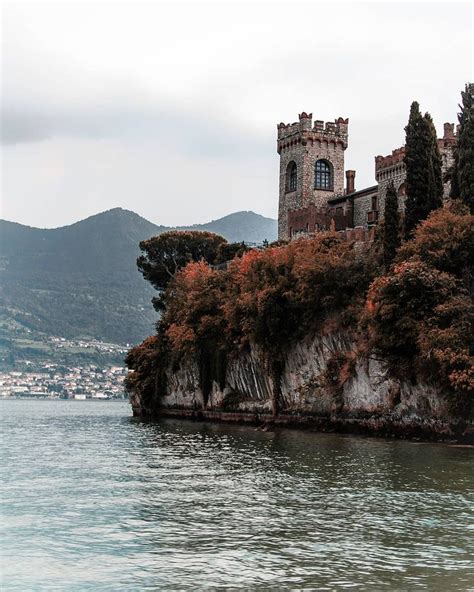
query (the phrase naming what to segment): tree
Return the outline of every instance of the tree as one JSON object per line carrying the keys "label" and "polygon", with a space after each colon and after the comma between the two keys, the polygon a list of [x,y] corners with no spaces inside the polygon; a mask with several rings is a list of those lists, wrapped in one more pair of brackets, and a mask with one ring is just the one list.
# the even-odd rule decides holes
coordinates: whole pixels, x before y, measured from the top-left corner
{"label": "tree", "polygon": [[387,276],[376,278],[369,290],[367,302],[372,347],[389,363],[389,368],[404,380],[411,374],[424,374],[428,380],[439,380],[457,391],[471,392],[474,387],[474,375],[472,361],[469,357],[470,322],[472,318],[472,305],[467,293],[453,275],[440,271],[421,261],[414,258],[396,265]]}
{"label": "tree", "polygon": [[129,393],[132,404],[134,400],[140,400],[141,404],[150,405],[165,390],[166,386],[165,372],[168,361],[166,344],[162,336],[155,335],[147,338],[140,344],[129,350],[125,359],[129,372],[125,380],[125,389]]}
{"label": "tree", "polygon": [[424,122],[417,102],[412,102],[408,124],[405,128],[406,136],[405,153],[404,160],[406,168],[406,189],[407,197],[405,207],[405,234],[409,236],[423,215],[422,206],[428,181],[428,170],[426,166],[426,153],[427,149],[424,140]]}
{"label": "tree", "polygon": [[465,205],[458,201],[435,211],[417,226],[412,240],[405,242],[397,252],[395,263],[388,271],[386,276],[376,278],[369,290],[367,301],[368,325],[371,336],[371,344],[384,358],[393,372],[400,377],[407,376],[411,370],[431,380],[440,380],[451,389],[467,393],[474,388],[474,367],[469,352],[473,308],[470,296],[473,276],[472,255],[474,247],[474,216],[470,215]]}
{"label": "tree", "polygon": [[410,259],[417,259],[435,268],[440,271],[448,273],[462,280],[467,289],[471,288],[473,273],[474,231],[474,216],[469,214],[466,208],[458,201],[451,203],[450,207],[443,208],[431,213],[429,217],[417,227],[413,240],[405,242],[397,254],[397,262]]}
{"label": "tree", "polygon": [[431,211],[439,207],[442,203],[442,188],[441,161],[437,144],[436,132],[430,114],[422,116],[417,102],[413,102],[411,106],[409,121],[405,129],[406,135],[405,162],[407,175],[406,182],[406,189],[407,195],[405,217],[405,229],[406,237],[409,238],[417,224],[426,218]]}
{"label": "tree", "polygon": [[441,158],[438,145],[436,130],[431,117],[429,113],[425,113],[424,120],[426,127],[426,132],[429,138],[430,151],[428,163],[429,169],[429,184],[426,198],[425,219],[431,211],[442,207],[443,199],[443,188],[442,171]]}
{"label": "tree", "polygon": [[458,118],[460,126],[458,135],[457,154],[457,178],[459,189],[459,196],[466,205],[468,205],[472,213],[474,213],[474,84],[470,83],[466,84],[465,91],[461,93],[462,97],[462,105],[460,105],[461,112],[458,114]]}
{"label": "tree", "polygon": [[449,197],[452,199],[459,199],[460,195],[459,183],[458,164],[458,149],[457,145],[455,145],[453,151],[454,162],[453,163],[446,173],[444,181],[446,182],[450,181],[450,192]]}
{"label": "tree", "polygon": [[144,277],[148,281],[158,290],[164,290],[171,279],[175,277],[179,270],[191,262],[203,261],[211,265],[215,262],[220,246],[227,243],[226,239],[211,232],[189,231],[170,231],[141,242],[140,249],[144,254],[137,259],[137,265]]}
{"label": "tree", "polygon": [[397,250],[400,245],[399,223],[398,202],[398,197],[393,182],[391,182],[387,189],[385,204],[384,220],[382,241],[383,245],[383,257],[386,270],[389,268],[395,256]]}
{"label": "tree", "polygon": [[224,264],[230,261],[236,257],[240,257],[250,249],[246,245],[243,241],[239,243],[223,243],[219,245],[215,261],[215,264]]}

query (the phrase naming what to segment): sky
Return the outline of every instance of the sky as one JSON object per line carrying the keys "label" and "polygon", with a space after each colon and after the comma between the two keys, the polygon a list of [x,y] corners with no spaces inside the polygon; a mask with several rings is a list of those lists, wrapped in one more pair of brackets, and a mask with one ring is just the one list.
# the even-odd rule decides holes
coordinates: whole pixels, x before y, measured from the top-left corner
{"label": "sky", "polygon": [[251,210],[269,217],[277,217],[279,161],[276,151],[276,124],[296,121],[301,111],[313,112],[313,118],[331,121],[340,116],[349,118],[349,146],[345,154],[345,169],[356,169],[356,189],[374,184],[374,155],[387,154],[404,143],[404,131],[411,101],[418,100],[423,111],[430,111],[440,134],[445,121],[454,122],[463,85],[472,79],[472,5],[468,3],[418,3],[222,2],[71,2],[3,2],[1,42],[1,190],[1,218],[33,226],[58,227],[114,207],[130,209],[158,224],[173,225],[201,223],[241,210]]}

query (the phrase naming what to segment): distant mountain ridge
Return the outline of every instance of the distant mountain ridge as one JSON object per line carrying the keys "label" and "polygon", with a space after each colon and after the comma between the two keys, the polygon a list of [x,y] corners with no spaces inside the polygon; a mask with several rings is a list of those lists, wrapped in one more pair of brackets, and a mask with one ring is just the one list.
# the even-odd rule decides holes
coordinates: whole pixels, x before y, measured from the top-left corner
{"label": "distant mountain ridge", "polygon": [[[154,290],[142,278],[136,267],[139,242],[173,228],[152,223],[133,212],[119,208],[114,208],[70,225],[53,229],[39,229],[0,219],[0,340],[6,343],[13,336],[31,332],[74,338],[92,338],[118,343],[136,343],[153,331],[156,315],[150,302]],[[176,229],[208,230],[220,234],[232,242],[255,242],[276,240],[278,222],[251,212],[237,212],[205,224],[177,227]]]}
{"label": "distant mountain ridge", "polygon": [[207,230],[222,235],[230,242],[241,242],[241,241],[258,243],[266,239],[271,242],[277,239],[277,220],[271,219],[255,213],[251,211],[241,211],[226,216],[217,220],[214,220],[204,224],[198,224],[191,226],[176,227],[180,230],[190,229],[195,230]]}

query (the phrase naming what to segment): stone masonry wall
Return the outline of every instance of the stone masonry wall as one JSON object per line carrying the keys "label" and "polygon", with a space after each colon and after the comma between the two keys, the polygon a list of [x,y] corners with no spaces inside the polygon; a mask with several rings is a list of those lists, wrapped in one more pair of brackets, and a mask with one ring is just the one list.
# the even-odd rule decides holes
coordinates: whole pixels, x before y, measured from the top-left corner
{"label": "stone masonry wall", "polygon": [[354,212],[353,217],[354,227],[367,227],[367,216],[368,212],[372,210],[372,198],[369,194],[369,196],[365,196],[354,199]]}
{"label": "stone masonry wall", "polygon": [[[312,114],[301,113],[298,122],[291,124],[278,124],[278,151],[280,155],[279,223],[279,238],[285,240],[289,239],[288,211],[293,210],[313,204],[317,206],[325,206],[328,200],[335,195],[342,195],[344,191],[344,151],[347,147],[348,133],[348,121],[340,118],[334,122],[315,121],[313,127],[312,120]],[[320,159],[328,160],[332,164],[333,182],[331,190],[318,190],[314,188],[315,180],[315,162]],[[288,164],[293,161],[297,164],[297,186],[295,191],[287,192],[287,174]]]}

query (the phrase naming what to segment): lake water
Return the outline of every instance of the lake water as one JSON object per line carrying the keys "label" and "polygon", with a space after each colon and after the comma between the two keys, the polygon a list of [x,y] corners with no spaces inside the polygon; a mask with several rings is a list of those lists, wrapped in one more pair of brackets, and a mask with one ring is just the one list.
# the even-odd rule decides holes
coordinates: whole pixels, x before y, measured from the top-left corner
{"label": "lake water", "polygon": [[473,552],[473,449],[450,446],[282,430],[267,433],[246,427],[169,420],[154,424],[133,421],[127,402],[22,401],[0,401],[2,428],[1,556],[2,590],[190,590],[209,589],[286,590],[424,590],[449,592],[474,589]]}

